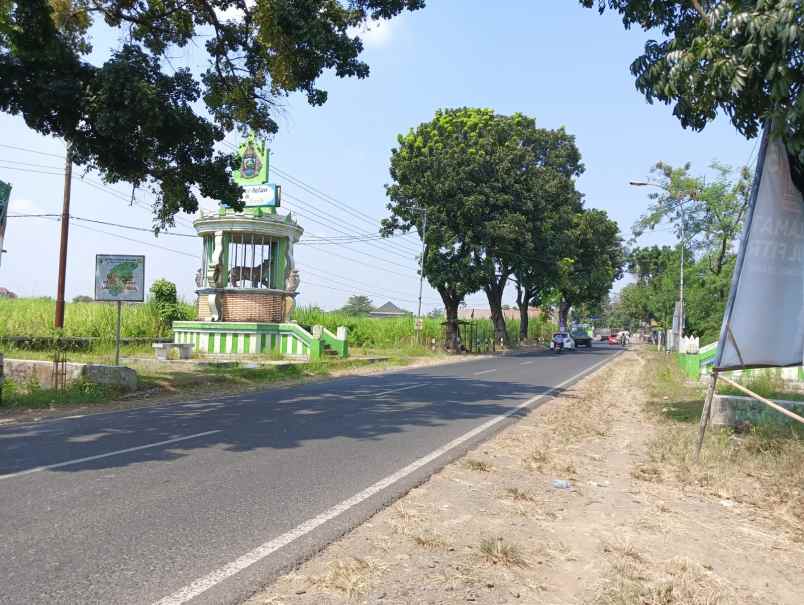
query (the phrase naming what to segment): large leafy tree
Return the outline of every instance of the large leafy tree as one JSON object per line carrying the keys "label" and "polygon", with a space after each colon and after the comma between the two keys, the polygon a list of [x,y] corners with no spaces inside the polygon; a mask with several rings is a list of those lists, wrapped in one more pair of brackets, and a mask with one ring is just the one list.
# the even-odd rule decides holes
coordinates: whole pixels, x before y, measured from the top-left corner
{"label": "large leafy tree", "polygon": [[570,307],[586,303],[595,303],[601,300],[610,290],[614,281],[621,276],[624,263],[624,251],[617,223],[609,218],[606,212],[598,209],[586,209],[574,215],[573,225],[566,239],[567,245],[559,265],[559,278],[557,289],[561,296],[559,308],[559,324],[566,326]]}
{"label": "large leafy tree", "polygon": [[573,138],[562,129],[553,131],[537,128],[534,120],[521,114],[509,116],[495,115],[484,125],[474,143],[478,164],[472,180],[476,193],[484,198],[482,204],[473,210],[470,222],[465,225],[464,237],[475,245],[475,260],[484,277],[483,289],[487,297],[497,340],[510,345],[502,307],[502,297],[510,278],[518,272],[520,285],[532,292],[537,282],[526,279],[555,260],[550,254],[551,243],[555,238],[554,232],[560,230],[563,218],[580,209],[580,195],[576,192],[573,179],[584,170]]}
{"label": "large leafy tree", "polygon": [[[477,144],[494,119],[492,110],[464,108],[438,111],[433,119],[398,137],[398,147],[392,150],[390,164],[391,184],[387,186],[389,217],[383,220],[381,230],[384,235],[392,235],[395,231],[408,232],[415,227],[425,244],[423,268],[428,281],[441,297],[445,310],[448,348],[458,351],[458,308],[468,294],[478,291],[484,284],[484,274],[478,262],[482,254],[480,243],[474,239],[488,198],[475,186],[485,164]],[[424,227],[425,213],[427,224],[426,231]]]}
{"label": "large leafy tree", "polygon": [[[69,142],[73,163],[96,170],[108,181],[150,186],[157,198],[155,213],[161,223],[170,222],[177,211],[196,211],[198,193],[239,207],[241,190],[230,179],[232,157],[214,152],[213,145],[234,128],[247,128],[264,134],[278,131],[273,109],[288,94],[301,91],[314,106],[326,102],[327,94],[315,84],[324,70],[332,69],[337,76],[365,78],[370,71],[359,58],[363,45],[354,28],[371,19],[389,19],[403,11],[422,8],[423,0],[163,0],[0,0],[0,111],[22,116],[29,127],[40,133],[61,137]],[[162,70],[172,48],[185,46],[202,39],[209,63],[199,78],[188,69]],[[116,30],[124,41],[101,66],[90,63],[93,26]]]}
{"label": "large leafy tree", "polygon": [[681,2],[666,0],[579,0],[586,7],[596,7],[603,13],[607,8],[619,13],[626,28],[638,26],[647,31],[660,33],[663,39],[647,41],[643,54],[630,65],[637,87],[650,102],[656,100],[673,105],[674,113],[685,127],[701,130],[721,111],[727,115],[739,132],[748,137],[756,136],[763,122],[768,120],[785,142],[790,153],[795,174],[800,180],[804,159],[804,102],[800,99],[804,79],[804,11],[800,0],[686,0]]}
{"label": "large leafy tree", "polygon": [[[505,117],[487,109],[462,108],[437,112],[435,118],[399,138],[399,148],[392,151],[391,174],[395,182],[388,187],[391,215],[383,224],[383,233],[390,234],[395,230],[422,229],[423,217],[427,211],[428,227],[426,235],[425,274],[444,302],[448,325],[457,320],[457,308],[465,295],[482,288],[488,297],[496,339],[508,340],[502,306],[503,291],[516,269],[524,276],[526,262],[547,265],[551,258],[544,253],[545,243],[537,240],[559,222],[558,215],[562,212],[572,215],[581,205],[572,179],[583,170],[574,139],[562,130],[552,131],[536,128],[534,120],[520,114]],[[523,284],[532,300],[532,281]]]}
{"label": "large leafy tree", "polygon": [[574,177],[584,169],[580,163],[580,155],[574,143],[574,138],[560,129],[553,131],[542,131],[542,151],[538,169],[534,171],[528,193],[530,201],[524,209],[527,219],[525,232],[515,247],[515,253],[508,259],[516,289],[516,300],[520,313],[520,339],[527,339],[529,319],[528,307],[543,305],[547,300],[556,296],[561,256],[566,249],[575,214],[581,211],[582,196],[575,190]]}

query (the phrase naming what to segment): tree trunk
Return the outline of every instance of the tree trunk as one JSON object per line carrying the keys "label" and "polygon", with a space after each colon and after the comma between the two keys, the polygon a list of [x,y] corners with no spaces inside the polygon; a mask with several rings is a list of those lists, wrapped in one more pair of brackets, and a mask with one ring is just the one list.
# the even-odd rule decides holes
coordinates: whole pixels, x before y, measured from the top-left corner
{"label": "tree trunk", "polygon": [[491,320],[493,324],[496,343],[500,343],[509,348],[511,344],[506,328],[505,319],[502,309],[502,297],[505,284],[507,280],[507,276],[500,279],[501,283],[496,280],[492,284],[488,284],[484,287],[490,307]]}
{"label": "tree trunk", "polygon": [[461,352],[461,345],[459,335],[458,310],[462,297],[460,297],[451,289],[443,287],[438,287],[437,289],[444,305],[446,322],[446,330],[444,346],[447,350],[456,353]]}
{"label": "tree trunk", "polygon": [[571,304],[565,300],[562,299],[559,305],[559,328],[566,330],[568,329],[568,316],[571,306]]}
{"label": "tree trunk", "polygon": [[517,295],[516,302],[520,312],[519,333],[520,342],[528,339],[529,319],[528,308],[529,310],[529,302],[533,299],[534,293],[532,289],[526,287],[522,287],[519,282],[516,282],[516,287]]}
{"label": "tree trunk", "polygon": [[528,311],[528,303],[526,298],[521,304],[518,300],[517,303],[519,308],[520,316],[519,332],[520,336],[520,342],[528,339],[529,316]]}
{"label": "tree trunk", "polygon": [[456,353],[460,353],[459,325],[458,322],[458,303],[448,302],[445,301],[446,331],[446,336],[444,345],[447,350]]}

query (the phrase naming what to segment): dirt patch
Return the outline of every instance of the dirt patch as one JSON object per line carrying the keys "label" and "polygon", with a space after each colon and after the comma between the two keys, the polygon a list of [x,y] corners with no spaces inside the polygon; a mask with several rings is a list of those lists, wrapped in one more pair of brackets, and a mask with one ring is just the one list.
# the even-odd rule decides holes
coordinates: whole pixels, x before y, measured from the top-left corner
{"label": "dirt patch", "polygon": [[[801,571],[804,567],[804,549],[796,537],[803,523],[789,511],[760,500],[727,500],[709,485],[686,480],[675,459],[656,455],[665,446],[669,429],[649,407],[652,369],[645,354],[630,351],[456,462],[297,569],[248,601],[248,605],[330,605],[352,603],[408,605],[458,603],[500,604],[513,603],[652,605],[798,604],[802,602]],[[692,425],[683,427],[684,434],[695,431]]]}

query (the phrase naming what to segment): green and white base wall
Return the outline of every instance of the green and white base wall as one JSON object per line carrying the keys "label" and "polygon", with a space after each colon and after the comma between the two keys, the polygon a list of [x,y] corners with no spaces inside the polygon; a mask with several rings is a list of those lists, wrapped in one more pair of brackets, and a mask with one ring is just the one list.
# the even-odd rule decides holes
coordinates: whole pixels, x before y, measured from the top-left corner
{"label": "green and white base wall", "polygon": [[311,332],[294,323],[226,322],[178,321],[173,323],[174,342],[178,344],[193,344],[194,351],[200,354],[242,356],[272,354],[286,357],[313,361],[321,359],[325,353],[330,352],[342,358],[348,356],[347,331],[346,327],[338,327],[336,335],[322,326],[313,326]]}

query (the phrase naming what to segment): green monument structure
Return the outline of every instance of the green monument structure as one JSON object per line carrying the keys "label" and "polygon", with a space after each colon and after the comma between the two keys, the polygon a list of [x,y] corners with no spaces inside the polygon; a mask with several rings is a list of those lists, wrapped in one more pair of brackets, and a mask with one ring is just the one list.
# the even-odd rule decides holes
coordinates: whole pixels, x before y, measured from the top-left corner
{"label": "green monument structure", "polygon": [[290,320],[301,281],[294,260],[294,246],[301,238],[304,229],[288,213],[283,215],[278,212],[281,202],[281,187],[269,182],[269,150],[264,142],[251,135],[239,147],[240,166],[233,179],[244,188],[245,207],[240,213],[222,204],[215,213],[202,212],[193,224],[202,241],[200,267],[196,275],[197,321],[177,321],[173,323],[174,341],[180,344],[192,344],[197,353],[235,356],[269,354],[316,360],[329,351],[343,357],[348,355],[346,327],[339,327],[335,335],[322,326],[302,326]]}

